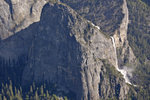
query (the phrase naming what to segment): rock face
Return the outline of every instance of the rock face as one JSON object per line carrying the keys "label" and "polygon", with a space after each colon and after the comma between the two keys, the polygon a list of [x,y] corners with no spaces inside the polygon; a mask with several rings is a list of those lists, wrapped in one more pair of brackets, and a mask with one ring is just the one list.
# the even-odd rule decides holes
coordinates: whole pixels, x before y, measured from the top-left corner
{"label": "rock face", "polygon": [[[89,21],[85,19],[72,9],[66,5],[59,2],[55,3],[49,2],[45,0],[38,1],[34,0],[12,0],[8,1],[0,0],[1,5],[0,12],[1,10],[0,17],[0,34],[1,38],[0,49],[0,56],[6,59],[16,59],[18,56],[25,55],[28,57],[27,63],[23,72],[22,81],[23,84],[27,84],[34,81],[38,83],[45,81],[56,84],[65,90],[72,91],[76,95],[74,99],[79,100],[91,100],[106,99],[111,98],[115,96],[119,99],[125,99],[128,92],[129,88],[120,74],[114,69],[116,65],[116,55],[111,38],[102,33],[100,30]],[[130,47],[128,50],[130,51]],[[115,70],[112,72],[111,70]]]}
{"label": "rock face", "polygon": [[129,15],[128,11],[127,4],[126,0],[124,0],[124,2],[122,8],[123,9],[122,12],[124,15],[124,17],[121,24],[120,23],[120,28],[116,30],[115,34],[113,35],[114,41],[114,46],[115,44],[114,48],[115,48],[117,52],[116,55],[118,59],[117,58],[116,66],[118,70],[119,71],[123,74],[125,79],[127,83],[131,84],[129,78],[128,80],[128,76],[132,77],[132,73],[133,69],[137,66],[136,63],[137,63],[136,58],[134,55],[134,54],[131,48],[128,43],[127,36],[128,27],[129,21]]}
{"label": "rock face", "polygon": [[124,17],[121,24],[120,23],[120,28],[117,30],[116,31],[114,35],[113,36],[115,39],[116,48],[118,49],[118,55],[120,55],[120,57],[118,57],[119,63],[120,65],[118,66],[123,66],[125,62],[126,63],[128,62],[131,66],[131,67],[135,67],[136,65],[135,66],[136,62],[136,59],[131,48],[128,43],[127,36],[128,27],[129,21],[129,14],[127,6],[127,4],[126,0],[124,0],[124,3],[122,8],[123,10]]}
{"label": "rock face", "polygon": [[0,15],[1,15],[0,20],[1,21],[0,36],[1,39],[5,39],[10,36],[14,34],[22,29],[26,28],[27,27],[34,22],[36,22],[40,20],[41,11],[43,7],[48,1],[49,0],[39,0],[41,1],[37,0],[0,0],[0,12],[1,10]]}
{"label": "rock face", "polygon": [[[113,36],[115,42],[116,48],[117,63],[116,66],[118,66],[119,69],[126,70],[128,74],[127,76],[128,76],[132,77],[131,73],[136,67],[138,63],[134,54],[131,48],[128,43],[127,36],[128,27],[129,21],[129,14],[126,0],[115,0],[110,2],[110,0],[100,0],[96,2],[91,2],[87,0],[76,0],[70,1],[66,0],[62,0],[62,2],[66,3],[76,10],[80,15],[90,20],[100,27],[100,29],[104,31],[106,35]],[[111,15],[111,19],[110,17]]]}

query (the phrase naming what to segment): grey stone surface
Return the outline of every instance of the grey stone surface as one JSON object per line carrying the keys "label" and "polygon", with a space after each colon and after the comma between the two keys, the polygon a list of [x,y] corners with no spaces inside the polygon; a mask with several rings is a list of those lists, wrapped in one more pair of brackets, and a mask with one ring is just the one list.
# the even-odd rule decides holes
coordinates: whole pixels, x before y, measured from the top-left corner
{"label": "grey stone surface", "polygon": [[[119,77],[114,77],[111,82],[109,78],[103,73],[107,72],[104,64],[101,60],[107,60],[111,66],[106,66],[115,68],[116,60],[115,58],[116,56],[112,43],[111,38],[102,33],[99,29],[93,26],[92,23],[85,19],[79,15],[72,9],[64,4],[59,3],[55,4],[46,4],[43,9],[43,5],[48,1],[43,0],[39,1],[17,0],[11,0],[13,11],[12,15],[9,9],[10,5],[5,2],[6,1],[1,0],[3,4],[1,7],[3,10],[5,6],[8,9],[2,11],[0,15],[1,16],[6,12],[6,16],[1,17],[7,22],[2,23],[0,34],[1,38],[0,49],[0,55],[6,59],[16,59],[19,55],[24,55],[28,56],[27,66],[25,67],[22,78],[22,83],[26,84],[34,81],[38,83],[44,81],[52,82],[70,91],[73,91],[76,95],[76,100],[97,100],[100,98],[108,99],[108,97],[114,94],[115,96],[115,87],[119,84],[120,88],[119,99],[125,99],[128,92],[129,88],[123,79]],[[13,18],[7,19],[11,14]],[[9,26],[4,23],[13,24]],[[33,9],[31,11],[31,4]],[[19,10],[18,8],[22,5]],[[10,32],[12,34],[7,34]],[[15,34],[12,36],[10,35]]]}
{"label": "grey stone surface", "polygon": [[0,0],[0,24],[1,26],[0,37],[2,40],[5,39],[10,36],[14,34],[22,29],[24,29],[30,25],[31,24],[35,22],[38,22],[40,19],[41,11],[43,7],[48,1],[49,0]]}
{"label": "grey stone surface", "polygon": [[[127,72],[131,74],[132,71],[136,68],[139,63],[138,62],[130,46],[129,45],[127,38],[128,27],[129,21],[129,14],[126,0],[112,0],[114,1],[106,0],[91,1],[87,0],[71,0],[73,1],[65,0],[60,0],[63,2],[67,4],[77,11],[83,17],[88,19],[100,27],[101,30],[105,32],[105,34],[110,35],[108,36],[113,36],[115,41],[116,46],[117,56],[116,54],[118,60],[117,63],[118,63],[117,66],[121,69],[126,69],[126,67],[128,68]],[[131,76],[133,75],[129,75]]]}

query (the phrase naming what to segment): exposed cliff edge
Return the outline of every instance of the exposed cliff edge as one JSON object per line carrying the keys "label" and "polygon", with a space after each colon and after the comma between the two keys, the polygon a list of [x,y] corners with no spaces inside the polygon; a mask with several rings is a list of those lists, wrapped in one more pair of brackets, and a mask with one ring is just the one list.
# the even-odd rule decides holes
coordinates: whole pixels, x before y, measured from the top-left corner
{"label": "exposed cliff edge", "polygon": [[127,77],[125,78],[127,83],[131,84],[131,82],[129,81],[132,77],[132,72],[135,68],[137,66],[137,62],[136,57],[135,57],[133,52],[131,48],[128,43],[127,36],[128,27],[129,21],[129,14],[126,0],[124,0],[124,2],[122,8],[123,10],[122,11],[124,15],[124,17],[121,24],[120,23],[120,28],[117,30],[116,31],[112,38],[113,40],[114,38],[114,42],[116,47],[117,54],[116,55],[118,59],[117,60],[118,62],[116,66],[118,66],[118,71],[119,69],[121,73],[124,73],[124,77]]}
{"label": "exposed cliff edge", "polygon": [[5,39],[19,31],[26,28],[27,27],[31,24],[35,22],[38,22],[40,19],[41,13],[43,6],[50,0],[29,0],[31,1],[27,0],[0,0],[0,16],[1,14],[0,20],[1,24],[0,33],[0,37],[2,40]]}
{"label": "exposed cliff edge", "polygon": [[74,0],[70,1],[66,0],[60,0],[63,2],[69,5],[79,13],[79,14],[88,19],[100,27],[100,29],[104,31],[109,37],[113,36],[116,47],[117,61],[116,61],[118,64],[118,68],[125,71],[125,69],[127,74],[128,72],[128,76],[130,81],[130,78],[132,81],[132,73],[138,64],[138,63],[134,54],[130,46],[129,45],[127,38],[127,34],[129,21],[129,14],[126,0],[115,0],[111,2],[108,0],[100,0],[96,2],[94,2],[86,0]]}
{"label": "exposed cliff edge", "polygon": [[[116,65],[117,58],[116,50],[113,45],[112,39],[101,32],[99,27],[94,25],[94,24],[80,16],[79,14],[72,9],[66,5],[61,3],[55,3],[49,2],[45,0],[37,1],[34,0],[30,2],[27,0],[18,0],[17,2],[14,0],[9,1],[13,4],[12,7],[3,0],[1,0],[2,5],[1,21],[0,23],[2,26],[0,33],[1,37],[0,50],[0,56],[8,60],[17,59],[18,56],[25,55],[28,57],[23,74],[22,79],[22,83],[26,84],[30,83],[34,81],[38,83],[45,81],[56,84],[64,91],[72,91],[75,95],[74,99],[79,100],[91,100],[106,99],[114,97],[114,96],[118,99],[126,99],[129,90],[129,86],[125,82],[125,81],[120,74],[114,68]],[[118,48],[123,48],[121,53],[123,52],[123,60],[127,52],[127,58],[130,51],[129,58],[132,59],[131,55],[132,53],[126,39],[124,39],[122,43],[127,45],[116,46],[118,54]],[[114,35],[115,43],[117,45],[117,39]],[[21,3],[22,8],[18,9]],[[32,13],[35,14],[35,17],[32,16]],[[34,6],[38,8],[34,10]],[[115,34],[122,34],[121,29],[120,33]],[[122,64],[120,60],[118,64]],[[126,14],[124,19],[127,19]],[[4,9],[6,6],[6,12]],[[123,24],[126,20],[123,20]],[[126,34],[126,28],[124,33]],[[127,26],[125,24],[125,29]]]}

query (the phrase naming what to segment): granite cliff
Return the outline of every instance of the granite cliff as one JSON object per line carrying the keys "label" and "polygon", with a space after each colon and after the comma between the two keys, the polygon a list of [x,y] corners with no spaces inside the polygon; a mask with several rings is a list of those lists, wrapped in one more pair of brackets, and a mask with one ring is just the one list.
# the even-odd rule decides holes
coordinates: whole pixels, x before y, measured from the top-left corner
{"label": "granite cliff", "polygon": [[[22,77],[22,84],[25,85],[33,82],[39,83],[45,81],[56,84],[62,91],[67,92],[71,91],[75,97],[71,99],[80,100],[93,100],[114,98],[123,100],[128,98],[127,94],[130,89],[129,82],[132,86],[127,76],[131,76],[131,71],[124,69],[130,67],[131,69],[135,67],[136,63],[136,59],[128,43],[127,37],[128,17],[128,10],[126,0],[119,2],[119,6],[117,8],[118,12],[116,14],[123,16],[116,22],[118,27],[110,26],[113,27],[112,31],[110,27],[107,31],[105,22],[95,22],[90,19],[95,19],[89,15],[92,13],[88,12],[83,17],[76,8],[72,7],[73,3],[70,8],[65,1],[64,3],[59,1],[43,0],[0,0],[0,35],[1,39],[0,46],[0,56],[6,60],[14,60],[23,55],[29,59],[27,60],[23,61],[27,63],[23,66]],[[86,11],[91,8],[85,7],[81,10]],[[100,16],[97,18],[102,18],[99,13],[95,13],[95,16]],[[120,71],[125,70],[126,72],[125,74]],[[103,10],[104,14],[108,11],[106,8],[106,12]],[[108,21],[108,26],[112,23]],[[103,3],[109,2],[107,0]],[[108,19],[106,16],[104,20]],[[93,22],[97,25],[95,25],[91,22]],[[77,2],[81,2],[80,0]],[[100,31],[103,30],[104,32]]]}
{"label": "granite cliff", "polygon": [[[111,2],[108,0],[100,0],[96,2],[88,1],[76,0],[70,1],[66,0],[62,0],[62,2],[66,3],[72,7],[74,9],[82,16],[87,19],[91,21],[95,24],[99,26],[102,31],[106,33],[105,34],[113,38],[112,43],[114,39],[116,54],[116,69],[119,69],[125,72],[121,72],[122,74],[124,73],[124,77],[128,76],[129,79],[129,76],[131,80],[132,75],[132,71],[137,67],[138,63],[134,54],[130,46],[129,45],[127,38],[128,27],[129,21],[129,13],[126,0],[115,0]],[[89,3],[84,3],[87,2]],[[126,76],[125,74],[126,72]],[[127,80],[129,80],[128,78]]]}

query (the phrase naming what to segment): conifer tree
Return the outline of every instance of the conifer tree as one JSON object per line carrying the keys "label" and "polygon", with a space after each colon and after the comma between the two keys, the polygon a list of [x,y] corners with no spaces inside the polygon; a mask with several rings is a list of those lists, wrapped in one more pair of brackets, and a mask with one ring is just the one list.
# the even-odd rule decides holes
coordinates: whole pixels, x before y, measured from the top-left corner
{"label": "conifer tree", "polygon": [[35,90],[36,89],[35,84],[33,81],[33,90]]}
{"label": "conifer tree", "polygon": [[48,90],[46,92],[47,99],[49,100],[50,98],[50,96]]}
{"label": "conifer tree", "polygon": [[15,95],[17,95],[17,90],[15,86]]}
{"label": "conifer tree", "polygon": [[12,82],[10,80],[9,88],[10,94],[13,98],[14,95],[12,86]]}
{"label": "conifer tree", "polygon": [[31,85],[30,88],[30,93],[33,93],[33,89]]}
{"label": "conifer tree", "polygon": [[4,96],[3,95],[3,100],[7,100],[8,99]]}
{"label": "conifer tree", "polygon": [[19,100],[23,100],[22,96],[21,95],[19,90],[18,90],[15,96],[16,99]]}
{"label": "conifer tree", "polygon": [[2,100],[2,94],[0,94],[0,100]]}
{"label": "conifer tree", "polygon": [[20,86],[20,93],[22,96],[22,88]]}
{"label": "conifer tree", "polygon": [[38,94],[37,90],[35,93],[35,100],[40,100]]}
{"label": "conifer tree", "polygon": [[57,96],[54,94],[53,93],[51,100],[59,100]]}
{"label": "conifer tree", "polygon": [[5,88],[8,89],[8,85],[7,82]]}
{"label": "conifer tree", "polygon": [[43,84],[40,89],[41,96],[44,96],[44,93]]}
{"label": "conifer tree", "polygon": [[68,100],[68,99],[65,95],[64,100]]}
{"label": "conifer tree", "polygon": [[6,88],[6,94],[9,98],[11,96],[10,92],[8,88]]}
{"label": "conifer tree", "polygon": [[25,100],[29,100],[29,95],[27,94],[25,98]]}
{"label": "conifer tree", "polygon": [[4,87],[2,87],[2,91],[1,89],[2,95],[5,95],[4,91]]}

